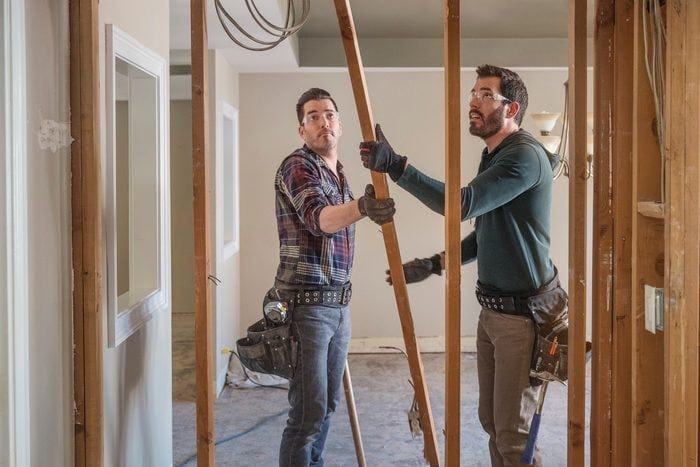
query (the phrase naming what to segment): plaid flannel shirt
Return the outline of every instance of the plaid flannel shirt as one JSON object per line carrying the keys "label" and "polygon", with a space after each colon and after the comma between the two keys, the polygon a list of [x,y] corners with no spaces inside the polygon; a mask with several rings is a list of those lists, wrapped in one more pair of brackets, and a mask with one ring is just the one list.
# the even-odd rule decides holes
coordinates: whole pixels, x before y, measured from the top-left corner
{"label": "plaid flannel shirt", "polygon": [[319,220],[321,210],[328,205],[340,205],[354,199],[340,162],[337,166],[338,176],[337,178],[321,157],[305,146],[296,150],[281,163],[275,178],[275,195],[277,224],[280,244],[280,261],[276,276],[277,280],[293,285],[338,286],[345,284],[350,280],[354,254],[354,240],[355,226],[352,224],[333,234],[325,233],[320,229]]}

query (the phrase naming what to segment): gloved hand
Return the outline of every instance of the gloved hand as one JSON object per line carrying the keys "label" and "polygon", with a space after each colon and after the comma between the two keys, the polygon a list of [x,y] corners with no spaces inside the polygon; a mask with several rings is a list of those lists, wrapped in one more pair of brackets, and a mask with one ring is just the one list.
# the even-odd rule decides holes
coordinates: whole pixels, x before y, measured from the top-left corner
{"label": "gloved hand", "polygon": [[402,176],[405,169],[407,158],[403,156],[396,154],[391,146],[386,139],[379,124],[375,125],[376,141],[360,142],[360,151],[361,157],[364,167],[377,172],[388,173],[392,180],[396,181]]}
{"label": "gloved hand", "polygon": [[[408,263],[403,264],[403,269],[406,283],[408,284],[422,281],[428,278],[431,274],[442,275],[441,254],[436,254],[429,258],[416,258]],[[386,281],[391,285],[393,285],[389,270],[386,271],[387,276]]]}
{"label": "gloved hand", "polygon": [[374,188],[372,184],[367,184],[365,191],[365,195],[358,199],[358,207],[361,214],[368,217],[377,224],[382,225],[392,221],[395,211],[394,200],[390,198],[379,200],[376,199]]}

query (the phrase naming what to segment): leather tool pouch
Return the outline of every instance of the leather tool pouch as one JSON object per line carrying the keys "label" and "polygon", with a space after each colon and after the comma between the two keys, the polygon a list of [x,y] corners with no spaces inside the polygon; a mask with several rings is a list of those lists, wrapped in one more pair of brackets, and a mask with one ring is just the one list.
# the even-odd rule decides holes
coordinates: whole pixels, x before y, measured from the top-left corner
{"label": "leather tool pouch", "polygon": [[243,365],[250,370],[257,372],[276,375],[288,379],[293,377],[296,361],[296,343],[291,337],[291,332],[289,323],[284,324],[270,328],[266,327],[265,319],[261,319],[248,328],[247,337],[237,340],[237,346],[238,354]]}
{"label": "leather tool pouch", "polygon": [[[292,379],[296,365],[297,351],[297,343],[291,332],[291,319],[287,319],[282,322],[274,323],[264,316],[262,319],[256,322],[247,329],[247,337],[237,340],[237,351],[242,364],[250,370],[257,372],[276,375],[288,379]],[[273,289],[267,292],[263,303],[265,304],[272,298],[280,300],[286,297],[286,291]],[[289,310],[291,314],[291,304]]]}
{"label": "leather tool pouch", "polygon": [[[531,375],[546,372],[562,381],[566,381],[568,377],[567,367],[568,357],[568,294],[561,288],[557,274],[553,279],[535,294],[527,298],[527,306],[535,323],[536,331],[533,346],[531,365]],[[542,379],[535,377],[530,377],[531,385],[536,386],[542,384]],[[555,337],[557,341],[556,349],[554,355],[550,354]]]}

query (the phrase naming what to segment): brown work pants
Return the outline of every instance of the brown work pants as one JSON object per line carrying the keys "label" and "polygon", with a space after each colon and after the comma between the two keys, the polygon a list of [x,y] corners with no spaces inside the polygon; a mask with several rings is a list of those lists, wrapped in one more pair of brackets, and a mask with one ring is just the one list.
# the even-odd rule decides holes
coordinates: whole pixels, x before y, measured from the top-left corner
{"label": "brown work pants", "polygon": [[[477,364],[479,387],[479,419],[484,429],[489,435],[489,445],[492,467],[521,466],[520,459],[526,447],[530,423],[536,407],[539,388],[530,386],[529,372],[534,338],[534,323],[529,317],[504,314],[483,308],[480,315],[477,332]],[[533,465],[541,466],[540,453],[536,451]]]}

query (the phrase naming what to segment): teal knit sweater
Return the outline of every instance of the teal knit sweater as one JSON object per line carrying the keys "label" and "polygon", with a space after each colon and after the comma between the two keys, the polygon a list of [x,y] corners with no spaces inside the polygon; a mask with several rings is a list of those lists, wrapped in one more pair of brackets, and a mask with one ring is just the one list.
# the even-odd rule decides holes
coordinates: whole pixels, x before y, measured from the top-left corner
{"label": "teal knit sweater", "polygon": [[[553,170],[558,159],[546,150],[531,134],[521,129],[505,138],[490,154],[484,149],[477,176],[465,187],[461,189],[461,220],[475,218],[474,231],[462,240],[461,247],[462,264],[477,260],[479,281],[506,294],[518,295],[531,293],[554,277],[554,266],[549,256]],[[409,164],[402,176],[397,180],[397,184],[412,194],[432,210],[444,215],[445,184],[428,176]]]}

